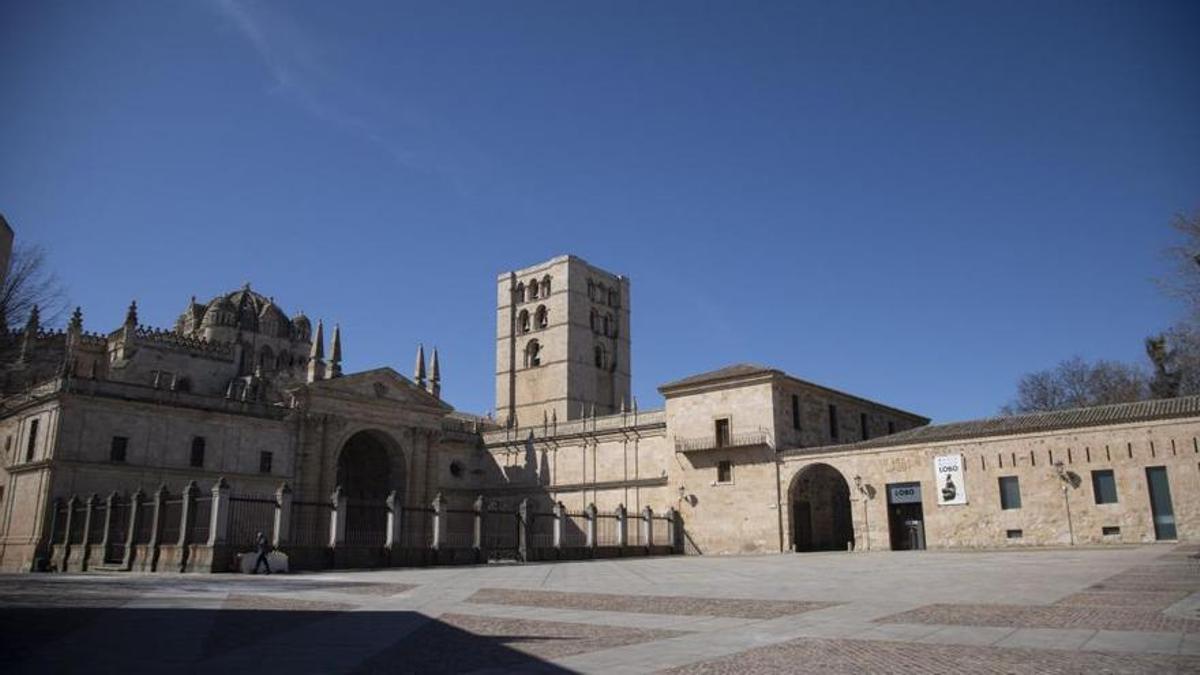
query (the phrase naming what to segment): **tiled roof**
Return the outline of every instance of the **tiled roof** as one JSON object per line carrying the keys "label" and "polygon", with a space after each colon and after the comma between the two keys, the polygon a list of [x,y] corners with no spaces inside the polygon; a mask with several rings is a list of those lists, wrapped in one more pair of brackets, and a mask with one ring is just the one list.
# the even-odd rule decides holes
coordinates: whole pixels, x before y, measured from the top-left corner
{"label": "tiled roof", "polygon": [[[986,437],[1029,433],[1196,416],[1200,416],[1200,395],[1169,399],[1161,399],[983,419],[924,426],[862,442],[823,447],[828,450],[854,450],[971,439]],[[816,448],[804,448],[803,452],[811,452]]]}
{"label": "tiled roof", "polygon": [[683,378],[660,386],[659,391],[678,387],[695,385],[735,378],[766,373],[779,372],[774,369],[755,364],[739,363],[703,373]]}

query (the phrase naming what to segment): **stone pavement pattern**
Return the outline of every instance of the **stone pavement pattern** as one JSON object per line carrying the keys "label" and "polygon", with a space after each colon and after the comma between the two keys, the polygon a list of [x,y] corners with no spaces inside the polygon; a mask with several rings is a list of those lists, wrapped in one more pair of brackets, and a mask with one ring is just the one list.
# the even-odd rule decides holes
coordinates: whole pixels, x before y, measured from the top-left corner
{"label": "stone pavement pattern", "polygon": [[1163,547],[965,552],[865,553],[605,560],[572,563],[388,570],[285,576],[0,575],[0,658],[5,672],[123,671],[130,672],[194,671],[283,673],[464,672],[692,672],[951,673],[1200,672],[1200,562],[1190,557],[1195,549]]}

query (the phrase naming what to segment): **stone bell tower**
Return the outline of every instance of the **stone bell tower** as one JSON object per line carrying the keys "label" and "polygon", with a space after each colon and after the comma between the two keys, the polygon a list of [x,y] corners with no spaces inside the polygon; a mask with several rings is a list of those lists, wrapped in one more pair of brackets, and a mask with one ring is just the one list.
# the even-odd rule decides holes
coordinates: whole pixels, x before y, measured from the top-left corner
{"label": "stone bell tower", "polygon": [[566,254],[529,267],[501,274],[497,280],[496,407],[498,422],[526,427],[541,425],[545,421],[561,421],[616,413],[631,404],[630,383],[629,279],[593,266],[580,258]]}

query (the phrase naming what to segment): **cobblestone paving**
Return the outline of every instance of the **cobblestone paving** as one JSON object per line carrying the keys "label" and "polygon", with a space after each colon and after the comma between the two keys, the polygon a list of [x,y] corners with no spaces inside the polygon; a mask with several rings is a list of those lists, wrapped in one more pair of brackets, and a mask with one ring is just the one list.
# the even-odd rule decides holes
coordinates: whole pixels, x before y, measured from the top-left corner
{"label": "cobblestone paving", "polygon": [[1182,599],[1188,595],[1188,591],[1115,591],[1109,592],[1090,591],[1072,594],[1058,600],[1053,604],[1063,606],[1131,607],[1132,608],[1161,610]]}
{"label": "cobblestone paving", "polygon": [[898,623],[1011,627],[1159,631],[1200,633],[1200,620],[1186,619],[1164,615],[1160,610],[1110,606],[1081,606],[1061,605],[1039,606],[985,604],[963,605],[935,604],[877,619],[877,623]]}
{"label": "cobblestone paving", "polygon": [[[600,626],[588,624],[482,617],[452,613],[440,615],[438,622],[429,624],[364,663],[356,672],[462,673],[482,669],[512,669],[518,667],[531,667],[546,660],[679,636],[682,632]],[[556,670],[539,666],[538,670]]]}
{"label": "cobblestone paving", "polygon": [[466,602],[587,610],[694,616],[715,616],[754,619],[769,619],[804,613],[837,605],[833,602],[778,601],[769,600],[706,598],[675,596],[620,595],[596,593],[569,593],[550,591],[485,588],[478,591],[468,598]]}
{"label": "cobblestone paving", "polygon": [[347,583],[325,589],[333,592],[345,594],[375,596],[391,596],[400,594],[417,587],[413,584],[381,583]]}
{"label": "cobblestone paving", "polygon": [[827,673],[939,673],[982,674],[1025,673],[1052,674],[1097,673],[1200,673],[1200,657],[1143,654],[1131,655],[1090,652],[934,645],[862,640],[816,639],[805,638],[753,649],[727,657],[661,671],[674,674],[763,673],[796,672]]}

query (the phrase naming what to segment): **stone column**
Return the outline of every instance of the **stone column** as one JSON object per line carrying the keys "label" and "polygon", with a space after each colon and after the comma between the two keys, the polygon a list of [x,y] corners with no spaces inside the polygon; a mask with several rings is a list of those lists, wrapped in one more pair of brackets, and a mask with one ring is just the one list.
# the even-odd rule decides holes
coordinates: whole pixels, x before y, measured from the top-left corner
{"label": "stone column", "polygon": [[625,547],[628,545],[628,523],[626,507],[623,504],[619,504],[616,510],[617,520],[617,532],[618,546]]}
{"label": "stone column", "polygon": [[94,512],[97,500],[97,496],[93,493],[85,499],[85,512],[80,561],[80,570],[85,572],[88,568],[91,551],[90,541],[92,528],[94,527]]}
{"label": "stone column", "polygon": [[79,501],[77,495],[73,495],[67,500],[66,520],[65,525],[64,539],[59,566],[60,571],[67,572],[68,568],[69,555],[71,547],[71,542],[72,526],[76,507]]}
{"label": "stone column", "polygon": [[643,508],[641,516],[642,538],[642,545],[648,549],[652,546],[653,520],[653,513],[651,507],[647,505]]}
{"label": "stone column", "polygon": [[208,545],[212,546],[223,545],[227,542],[228,534],[228,522],[230,490],[229,485],[223,477],[219,477],[211,489],[210,523]]}
{"label": "stone column", "polygon": [[554,519],[553,526],[553,546],[560,554],[563,547],[563,536],[565,521],[565,515],[566,511],[564,505],[560,502],[556,502],[553,508]]}
{"label": "stone column", "polygon": [[529,535],[530,515],[531,505],[527,496],[520,501],[518,508],[518,555],[521,561],[529,561]]}
{"label": "stone column", "polygon": [[386,499],[387,511],[387,526],[385,543],[385,547],[391,550],[402,548],[402,535],[403,509],[396,491],[392,490],[388,495]]}
{"label": "stone column", "polygon": [[104,529],[100,546],[100,559],[102,563],[105,562],[108,556],[108,549],[111,544],[112,527],[114,523],[113,514],[114,508],[118,504],[120,497],[118,491],[113,491],[106,499],[106,513],[103,526]]}
{"label": "stone column", "polygon": [[337,485],[331,494],[330,498],[333,511],[330,518],[330,526],[329,547],[334,548],[344,545],[346,531],[347,498],[343,493],[341,487]]}
{"label": "stone column", "polygon": [[594,503],[589,503],[585,509],[586,519],[586,546],[594,552],[597,545],[597,509]]}
{"label": "stone column", "polygon": [[439,551],[446,543],[448,523],[448,514],[445,513],[446,507],[446,501],[442,493],[438,491],[432,503],[433,513],[433,529],[432,548]]}
{"label": "stone column", "polygon": [[275,495],[276,501],[273,528],[272,547],[277,548],[287,543],[290,532],[290,520],[292,501],[292,491],[286,480],[277,489]]}
{"label": "stone column", "polygon": [[145,495],[140,487],[131,495],[130,502],[130,517],[126,538],[126,544],[124,558],[122,562],[122,568],[126,571],[131,570],[134,557],[134,550],[137,532],[141,516],[141,506],[145,499]]}
{"label": "stone column", "polygon": [[673,552],[678,552],[679,532],[679,516],[678,512],[674,507],[670,507],[667,512],[667,524],[668,540]]}
{"label": "stone column", "polygon": [[189,481],[185,486],[182,493],[179,536],[177,542],[184,560],[181,560],[181,572],[186,559],[186,546],[191,543],[192,529],[194,523],[196,495],[199,489],[194,481]]}
{"label": "stone column", "polygon": [[473,538],[472,545],[476,553],[477,561],[481,561],[484,549],[483,539],[484,529],[484,522],[487,507],[485,499],[483,495],[478,495],[473,505],[474,511],[474,515]]}

